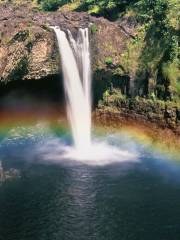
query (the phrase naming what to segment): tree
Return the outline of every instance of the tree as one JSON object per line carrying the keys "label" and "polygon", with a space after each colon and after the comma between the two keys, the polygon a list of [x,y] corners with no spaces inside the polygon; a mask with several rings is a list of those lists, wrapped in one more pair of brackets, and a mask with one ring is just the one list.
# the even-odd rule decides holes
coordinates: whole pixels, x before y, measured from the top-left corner
{"label": "tree", "polygon": [[41,0],[40,2],[43,9],[43,10],[48,11],[54,11],[56,10],[61,6],[69,2],[72,2],[72,0]]}

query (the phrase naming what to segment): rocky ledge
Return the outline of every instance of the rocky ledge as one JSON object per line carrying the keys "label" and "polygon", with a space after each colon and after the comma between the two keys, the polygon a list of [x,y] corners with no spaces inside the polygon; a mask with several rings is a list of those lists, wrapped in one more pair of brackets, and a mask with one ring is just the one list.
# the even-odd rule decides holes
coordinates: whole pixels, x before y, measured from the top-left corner
{"label": "rocky ledge", "polygon": [[[65,30],[70,29],[75,36],[79,27],[89,27],[91,36],[91,47],[93,72],[110,71],[113,65],[113,68],[119,67],[121,55],[128,39],[132,37],[134,26],[132,23],[128,26],[128,21],[125,20],[121,26],[117,23],[112,23],[105,19],[92,17],[86,13],[64,12],[45,13],[33,8],[28,5],[14,6],[11,4],[0,4],[0,10],[1,14],[0,19],[0,79],[1,83],[5,83],[17,80],[30,80],[41,79],[59,74],[60,70],[60,61],[57,49],[57,43],[55,35],[53,31],[50,27],[52,25],[57,25]],[[107,62],[109,57],[112,59],[111,68]],[[129,30],[131,33],[127,34]]]}
{"label": "rocky ledge", "polygon": [[178,104],[171,102],[163,102],[165,101],[147,99],[138,97],[134,98],[128,98],[117,96],[110,96],[105,98],[103,102],[100,103],[98,108],[95,113],[95,118],[97,122],[111,126],[115,126],[116,127],[120,126],[124,124],[136,124],[140,126],[148,126],[154,128],[169,129],[173,131],[178,137],[180,134],[180,107]]}

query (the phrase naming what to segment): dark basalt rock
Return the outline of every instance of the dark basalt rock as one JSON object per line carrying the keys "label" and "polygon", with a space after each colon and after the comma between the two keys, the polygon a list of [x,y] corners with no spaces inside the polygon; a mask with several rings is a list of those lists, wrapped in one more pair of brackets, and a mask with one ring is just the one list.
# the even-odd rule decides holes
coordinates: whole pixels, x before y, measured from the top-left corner
{"label": "dark basalt rock", "polygon": [[[119,23],[113,23],[103,18],[96,18],[91,16],[86,13],[68,12],[62,12],[44,13],[32,8],[28,5],[14,6],[11,4],[0,4],[0,10],[1,14],[0,19],[0,81],[4,83],[17,80],[30,80],[43,79],[49,76],[53,76],[57,74],[61,71],[59,54],[57,50],[57,43],[55,35],[53,31],[50,27],[52,25],[58,25],[64,30],[70,29],[73,35],[76,36],[78,27],[89,27],[90,33],[92,65],[93,73],[103,70],[102,81],[107,71],[113,73],[114,69],[119,66],[120,62],[121,54],[126,46],[126,42],[130,37],[123,28],[119,26]],[[113,69],[106,64],[106,58],[112,57],[112,63]],[[131,30],[131,36],[133,33],[133,26]],[[93,28],[89,25],[93,23]],[[122,80],[117,78],[117,82]]]}

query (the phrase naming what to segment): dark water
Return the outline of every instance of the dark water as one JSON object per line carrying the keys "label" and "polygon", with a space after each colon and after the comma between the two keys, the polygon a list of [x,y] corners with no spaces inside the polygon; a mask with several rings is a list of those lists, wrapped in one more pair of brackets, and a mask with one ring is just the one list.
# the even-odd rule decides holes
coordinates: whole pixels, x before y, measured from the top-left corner
{"label": "dark water", "polygon": [[21,177],[4,182],[0,187],[0,240],[180,240],[180,166],[170,161],[166,161],[163,156],[158,156],[139,146],[139,151],[143,153],[139,157],[139,162],[130,163],[126,162],[122,163],[117,163],[101,166],[88,166],[84,164],[60,164],[44,163],[32,161],[26,161],[27,156],[33,151],[33,147],[31,143],[27,141],[22,143],[22,140],[1,145],[1,157],[3,161],[3,166],[7,169],[11,167],[19,169],[21,173]]}

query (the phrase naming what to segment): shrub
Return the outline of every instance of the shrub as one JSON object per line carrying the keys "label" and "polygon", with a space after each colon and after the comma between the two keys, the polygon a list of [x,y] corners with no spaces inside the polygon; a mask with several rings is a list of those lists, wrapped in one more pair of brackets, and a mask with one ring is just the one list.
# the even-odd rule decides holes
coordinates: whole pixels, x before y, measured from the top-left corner
{"label": "shrub", "polygon": [[113,62],[112,57],[106,57],[105,62],[107,65],[111,65]]}
{"label": "shrub", "polygon": [[98,29],[96,24],[92,24],[90,27],[91,33],[95,33],[99,30]]}
{"label": "shrub", "polygon": [[41,0],[41,3],[40,1],[43,10],[46,11],[54,11],[56,10],[61,6],[71,1],[65,0]]}

